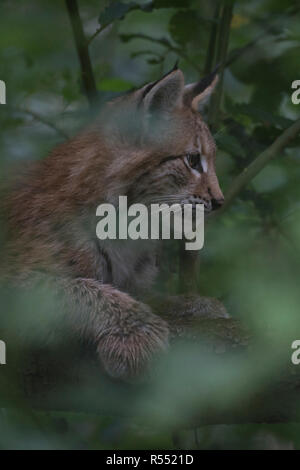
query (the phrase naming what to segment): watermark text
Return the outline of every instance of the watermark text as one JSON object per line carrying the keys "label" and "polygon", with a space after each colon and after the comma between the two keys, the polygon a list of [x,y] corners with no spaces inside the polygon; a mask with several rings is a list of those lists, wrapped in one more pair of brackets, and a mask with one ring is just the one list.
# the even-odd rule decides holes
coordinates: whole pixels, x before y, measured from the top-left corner
{"label": "watermark text", "polygon": [[4,341],[0,340],[0,365],[5,365],[6,363],[6,345]]}
{"label": "watermark text", "polygon": [[296,89],[295,90],[292,94],[291,99],[293,104],[298,105],[300,102],[300,80],[294,80],[291,85],[292,89]]}
{"label": "watermark text", "polygon": [[2,80],[0,80],[0,104],[6,104],[6,85],[4,81]]}
{"label": "watermark text", "polygon": [[98,206],[96,212],[96,216],[102,217],[96,227],[96,235],[101,240],[123,240],[127,239],[136,240],[140,239],[143,240],[149,239],[153,240],[182,239],[186,240],[185,246],[186,250],[200,250],[204,244],[204,204],[199,204],[195,205],[189,204],[152,204],[148,206],[138,203],[127,206],[127,196],[119,196],[119,204],[117,209],[113,204],[105,203]]}

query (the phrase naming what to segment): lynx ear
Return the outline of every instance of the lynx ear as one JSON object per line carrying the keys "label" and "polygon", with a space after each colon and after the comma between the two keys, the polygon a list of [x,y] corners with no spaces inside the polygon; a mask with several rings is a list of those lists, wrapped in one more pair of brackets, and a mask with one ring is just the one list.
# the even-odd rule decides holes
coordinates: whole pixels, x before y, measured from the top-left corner
{"label": "lynx ear", "polygon": [[218,79],[217,71],[215,70],[210,74],[200,80],[200,82],[192,84],[185,86],[184,91],[184,101],[185,105],[190,106],[196,111],[199,111],[199,106],[205,104],[213,91],[217,83]]}
{"label": "lynx ear", "polygon": [[184,77],[182,72],[178,68],[174,69],[158,81],[150,84],[144,87],[142,97],[145,110],[151,115],[156,114],[168,113],[178,107],[182,106],[183,102],[184,82]]}

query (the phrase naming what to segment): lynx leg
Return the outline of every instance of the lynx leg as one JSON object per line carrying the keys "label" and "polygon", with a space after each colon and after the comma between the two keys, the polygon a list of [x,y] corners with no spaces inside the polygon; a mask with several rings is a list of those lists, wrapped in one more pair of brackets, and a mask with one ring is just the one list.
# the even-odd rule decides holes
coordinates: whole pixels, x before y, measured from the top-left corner
{"label": "lynx leg", "polygon": [[168,328],[166,322],[152,313],[150,307],[135,300],[127,294],[120,291],[109,285],[102,284],[96,280],[79,278],[64,284],[67,304],[71,309],[74,316],[76,328],[86,337],[94,341],[100,358],[106,371],[112,376],[125,379],[135,377],[145,370],[154,355],[165,350],[168,344]]}

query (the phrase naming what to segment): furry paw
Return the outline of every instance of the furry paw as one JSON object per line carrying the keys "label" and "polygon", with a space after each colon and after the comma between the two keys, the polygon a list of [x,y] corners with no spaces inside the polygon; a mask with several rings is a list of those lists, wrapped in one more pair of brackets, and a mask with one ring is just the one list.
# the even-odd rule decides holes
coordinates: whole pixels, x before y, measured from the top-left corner
{"label": "furry paw", "polygon": [[155,355],[163,352],[167,349],[169,332],[167,324],[164,320],[153,314],[148,306],[138,302],[134,302],[127,311],[122,311],[118,320],[105,331],[99,339],[97,350],[103,365],[107,373],[113,377],[125,380],[132,379],[139,376],[147,370]]}

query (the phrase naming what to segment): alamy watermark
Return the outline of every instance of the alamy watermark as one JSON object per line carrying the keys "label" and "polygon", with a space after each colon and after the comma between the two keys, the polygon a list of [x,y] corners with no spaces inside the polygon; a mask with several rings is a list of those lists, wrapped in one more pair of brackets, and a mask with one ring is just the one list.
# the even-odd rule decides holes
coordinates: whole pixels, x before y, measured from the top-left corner
{"label": "alamy watermark", "polygon": [[5,365],[6,363],[6,345],[4,341],[0,340],[0,365]]}
{"label": "alamy watermark", "polygon": [[185,250],[199,250],[203,247],[204,241],[204,204],[199,204],[195,205],[189,204],[152,204],[149,206],[139,203],[132,204],[128,208],[127,201],[127,196],[119,196],[119,204],[117,208],[112,204],[108,203],[101,204],[97,208],[96,215],[102,218],[97,224],[96,229],[96,235],[101,240],[123,240],[127,239],[136,240],[140,239],[143,240],[149,239],[153,240],[166,239],[186,239]]}
{"label": "alamy watermark", "polygon": [[294,89],[296,90],[292,93],[291,100],[293,104],[298,105],[300,102],[300,80],[294,80],[291,85],[292,89]]}
{"label": "alamy watermark", "polygon": [[6,104],[6,85],[4,81],[2,80],[0,80],[0,104]]}
{"label": "alamy watermark", "polygon": [[299,365],[300,363],[300,340],[294,340],[291,345],[291,348],[295,350],[294,351],[291,356],[291,362],[295,365]]}

